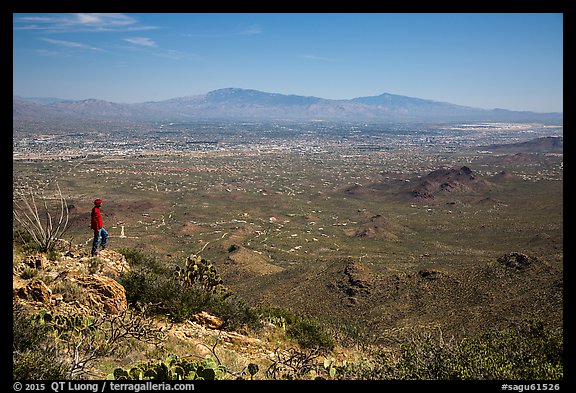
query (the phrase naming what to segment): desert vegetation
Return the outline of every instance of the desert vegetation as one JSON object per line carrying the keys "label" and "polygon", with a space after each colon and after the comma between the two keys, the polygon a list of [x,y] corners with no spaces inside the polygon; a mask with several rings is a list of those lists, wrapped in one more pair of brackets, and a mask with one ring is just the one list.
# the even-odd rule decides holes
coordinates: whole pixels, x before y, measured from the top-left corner
{"label": "desert vegetation", "polygon": [[[261,379],[394,379],[475,379],[546,380],[563,378],[563,331],[551,329],[539,320],[523,320],[504,329],[487,329],[476,336],[459,339],[444,337],[441,330],[420,333],[403,342],[394,350],[366,346],[359,357],[351,360],[333,359],[336,346],[348,345],[333,338],[343,335],[333,334],[338,328],[282,307],[251,307],[236,299],[228,290],[225,296],[215,288],[222,284],[206,285],[207,275],[183,279],[152,256],[126,248],[122,252],[133,268],[118,279],[125,288],[130,307],[115,316],[56,313],[42,309],[36,313],[20,303],[15,303],[13,311],[14,327],[13,379],[83,379],[94,375],[95,369],[106,359],[108,376],[115,379],[232,379],[240,378]],[[244,330],[254,335],[261,334],[264,326],[272,326],[282,332],[286,350],[276,348],[264,371],[256,363],[247,363],[241,370],[232,370],[218,358],[218,341],[210,348],[211,354],[200,360],[185,359],[161,346],[167,339],[167,330],[154,324],[153,320],[163,320],[175,323],[188,320],[202,310],[220,318],[222,330]],[[142,361],[123,367],[114,367],[111,359],[119,358],[127,347],[137,347],[145,344],[159,348],[156,357],[163,352],[166,359]],[[184,261],[182,270],[199,263],[209,267],[208,261],[193,255]],[[212,269],[213,278],[219,275]]]}
{"label": "desert vegetation", "polygon": [[[548,129],[473,131],[445,125],[411,131],[404,125],[385,131],[372,125],[324,126],[312,134],[311,125],[242,127],[242,133],[232,133],[231,126],[197,125],[198,135],[173,130],[171,144],[160,131],[141,124],[110,132],[110,139],[98,139],[85,154],[60,154],[54,150],[66,145],[66,129],[41,143],[15,138],[14,183],[13,282],[14,304],[13,379],[176,379],[491,380],[562,380],[563,374],[563,170],[561,152],[531,151],[526,141]],[[104,198],[104,224],[110,234],[110,249],[98,257],[89,257],[91,200]],[[514,143],[491,154],[486,146],[497,140]],[[443,137],[453,127],[454,138]]]}

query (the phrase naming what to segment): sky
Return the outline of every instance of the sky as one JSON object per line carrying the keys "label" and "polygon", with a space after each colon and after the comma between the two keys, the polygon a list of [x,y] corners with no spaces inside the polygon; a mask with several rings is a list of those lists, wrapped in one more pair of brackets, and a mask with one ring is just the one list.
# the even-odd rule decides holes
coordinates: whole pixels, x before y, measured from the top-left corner
{"label": "sky", "polygon": [[14,13],[13,18],[13,94],[24,97],[52,97],[77,100],[93,98],[118,103],[136,103],[205,94],[213,90],[231,87],[332,99],[348,99],[389,93],[487,109],[498,108],[539,112],[563,112],[563,13],[212,13],[74,14],[37,13]]}

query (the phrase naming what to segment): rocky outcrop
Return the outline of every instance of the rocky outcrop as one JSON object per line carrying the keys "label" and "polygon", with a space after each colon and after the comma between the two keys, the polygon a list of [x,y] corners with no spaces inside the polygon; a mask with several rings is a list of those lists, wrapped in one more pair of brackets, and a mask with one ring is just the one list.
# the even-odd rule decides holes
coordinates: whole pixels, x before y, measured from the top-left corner
{"label": "rocky outcrop", "polygon": [[96,258],[92,258],[92,269],[94,273],[111,277],[115,279],[119,278],[121,273],[129,271],[130,267],[124,255],[109,249],[101,250]]}
{"label": "rocky outcrop", "polygon": [[13,296],[15,301],[27,303],[33,307],[65,312],[96,312],[117,315],[127,308],[125,288],[116,281],[122,272],[129,270],[129,265],[124,256],[118,252],[108,249],[101,251],[98,256],[92,257],[82,247],[72,245],[61,239],[55,252],[51,254],[51,259],[44,252],[28,255],[19,260],[14,260],[13,271]]}
{"label": "rocky outcrop", "polygon": [[532,257],[522,253],[516,252],[511,252],[501,256],[496,260],[503,265],[509,268],[517,269],[518,270],[522,270],[526,268],[538,260],[534,257]]}
{"label": "rocky outcrop", "polygon": [[61,274],[54,282],[54,286],[67,287],[75,287],[83,293],[75,299],[76,302],[95,310],[109,314],[116,315],[125,310],[127,306],[126,293],[124,287],[112,278],[98,275],[90,275],[82,274],[76,271],[68,271]]}
{"label": "rocky outcrop", "polygon": [[222,326],[224,322],[219,318],[204,311],[193,315],[191,320],[201,325],[211,329],[217,329]]}
{"label": "rocky outcrop", "polygon": [[345,266],[341,272],[341,276],[337,285],[347,296],[347,304],[351,306],[355,305],[358,301],[360,297],[369,295],[370,283],[370,276],[361,262],[350,262]]}
{"label": "rocky outcrop", "polygon": [[43,281],[36,279],[29,281],[25,286],[18,287],[13,290],[13,294],[19,298],[25,300],[39,303],[49,305],[51,301],[52,291]]}

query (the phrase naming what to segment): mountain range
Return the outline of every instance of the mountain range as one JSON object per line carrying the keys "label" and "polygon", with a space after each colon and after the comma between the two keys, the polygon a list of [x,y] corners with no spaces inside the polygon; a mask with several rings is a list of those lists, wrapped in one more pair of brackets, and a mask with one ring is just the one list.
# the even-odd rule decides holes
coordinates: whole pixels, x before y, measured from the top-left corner
{"label": "mountain range", "polygon": [[160,101],[152,101],[132,104],[116,103],[96,99],[74,100],[63,100],[55,98],[28,98],[13,96],[13,119],[114,119],[137,120],[173,121],[220,119],[225,120],[301,120],[397,122],[492,121],[563,121],[563,113],[540,113],[525,111],[514,111],[503,109],[482,109],[436,101],[386,93],[376,96],[361,97],[345,100],[335,100],[309,96],[289,95],[236,88],[224,88],[201,95],[181,97]]}

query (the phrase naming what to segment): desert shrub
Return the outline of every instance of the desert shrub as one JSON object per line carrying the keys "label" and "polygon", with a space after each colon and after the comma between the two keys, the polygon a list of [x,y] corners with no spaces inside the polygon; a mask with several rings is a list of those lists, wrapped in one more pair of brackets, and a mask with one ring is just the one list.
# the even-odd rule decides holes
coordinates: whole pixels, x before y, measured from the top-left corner
{"label": "desert shrub", "polygon": [[455,366],[454,362],[457,352],[457,345],[450,341],[446,342],[440,338],[436,338],[433,334],[426,333],[415,337],[410,341],[402,345],[399,360],[392,371],[392,376],[398,379],[460,379],[455,371]]}
{"label": "desert shrub", "polygon": [[402,346],[396,356],[389,353],[377,352],[370,359],[349,365],[338,370],[338,376],[345,379],[403,379],[436,380],[553,380],[563,379],[563,339],[560,333],[545,327],[541,321],[530,320],[522,322],[505,329],[488,329],[476,337],[467,338],[459,341],[442,339],[442,335],[422,334],[413,338]]}
{"label": "desert shrub", "polygon": [[17,354],[13,353],[13,380],[58,380],[67,379],[66,367],[63,363],[59,362],[55,356],[56,350],[53,346],[39,350],[25,350]]}
{"label": "desert shrub", "polygon": [[312,349],[308,348],[302,349],[294,348],[290,348],[286,350],[281,350],[277,348],[274,354],[275,358],[266,371],[266,376],[271,379],[278,380],[289,380],[318,379],[325,379],[325,375],[333,379],[335,368],[331,372],[326,369],[330,369],[330,361],[320,361],[321,354],[321,350],[317,348]]}
{"label": "desert shrub", "polygon": [[563,378],[563,339],[561,334],[546,327],[542,321],[534,320],[528,320],[502,330],[489,329],[476,339],[460,341],[456,355],[456,374],[459,379],[502,379],[525,380],[554,380]]}
{"label": "desert shrub", "polygon": [[[127,301],[133,305],[144,304],[151,305],[146,309],[150,312],[158,314],[162,313],[171,314],[174,310],[177,314],[181,312],[186,313],[187,309],[186,304],[181,304],[185,294],[181,292],[177,281],[173,279],[171,271],[166,267],[160,263],[156,257],[135,249],[120,249],[119,252],[124,255],[131,268],[129,272],[124,272],[120,275],[119,282],[125,288]],[[178,309],[179,305],[185,309],[179,311]]]}
{"label": "desert shrub", "polygon": [[151,293],[159,276],[148,269],[136,267],[127,272],[123,272],[120,274],[119,281],[121,285],[125,288],[127,301],[132,304],[152,302]]}
{"label": "desert shrub", "polygon": [[333,349],[335,345],[334,339],[328,334],[323,325],[313,318],[302,316],[298,316],[292,323],[288,324],[286,331],[289,337],[294,339],[304,348],[317,348],[329,350]]}
{"label": "desert shrub", "polygon": [[38,322],[34,316],[26,311],[22,305],[15,305],[13,311],[13,380],[57,380],[66,378],[67,365],[59,359],[53,338],[49,333],[52,330],[47,326]]}
{"label": "desert shrub", "polygon": [[397,366],[393,358],[389,352],[378,350],[373,350],[368,358],[359,359],[341,366],[337,366],[335,375],[337,379],[350,380],[389,380],[398,379],[396,369]]}
{"label": "desert shrub", "polygon": [[259,310],[260,320],[269,322],[275,325],[286,329],[286,334],[291,338],[298,342],[299,345],[304,348],[317,348],[325,350],[332,350],[335,345],[335,341],[325,328],[317,319],[298,314],[287,308],[281,307],[271,307],[267,308],[263,308]]}
{"label": "desert shrub", "polygon": [[[180,322],[190,318],[193,314],[203,311],[208,312],[221,318],[224,322],[222,329],[235,329],[245,324],[253,324],[257,317],[256,313],[242,301],[234,298],[233,294],[224,288],[221,280],[215,268],[207,261],[201,258],[187,258],[184,262],[184,269],[177,268],[176,273],[168,264],[159,262],[155,257],[145,254],[137,250],[125,249],[120,251],[131,265],[131,271],[121,274],[119,281],[125,288],[128,302],[134,304],[148,304],[147,310],[152,313],[166,315],[176,322]],[[193,266],[197,266],[202,273],[197,275],[188,275],[188,271],[193,272]]]}
{"label": "desert shrub", "polygon": [[20,273],[20,277],[23,279],[30,279],[38,275],[38,270],[36,269],[27,267]]}
{"label": "desert shrub", "polygon": [[53,292],[61,294],[63,301],[68,302],[72,302],[77,301],[83,303],[88,300],[88,296],[85,290],[81,286],[78,282],[74,281],[61,281],[53,286]]}
{"label": "desert shrub", "polygon": [[127,301],[134,305],[148,305],[147,309],[150,314],[164,314],[179,322],[185,319],[192,314],[200,311],[204,299],[192,290],[182,290],[176,281],[172,278],[165,274],[155,272],[145,267],[137,267],[137,268],[122,274],[119,279],[120,284],[124,286],[126,293]]}
{"label": "desert shrub", "polygon": [[35,253],[40,251],[40,246],[35,242],[30,234],[26,231],[21,228],[13,227],[13,245],[19,248],[21,252],[27,255]]}
{"label": "desert shrub", "polygon": [[166,271],[166,267],[155,256],[137,249],[131,248],[122,248],[117,251],[125,257],[130,266],[134,268],[145,267],[152,271],[159,273],[163,273]]}

